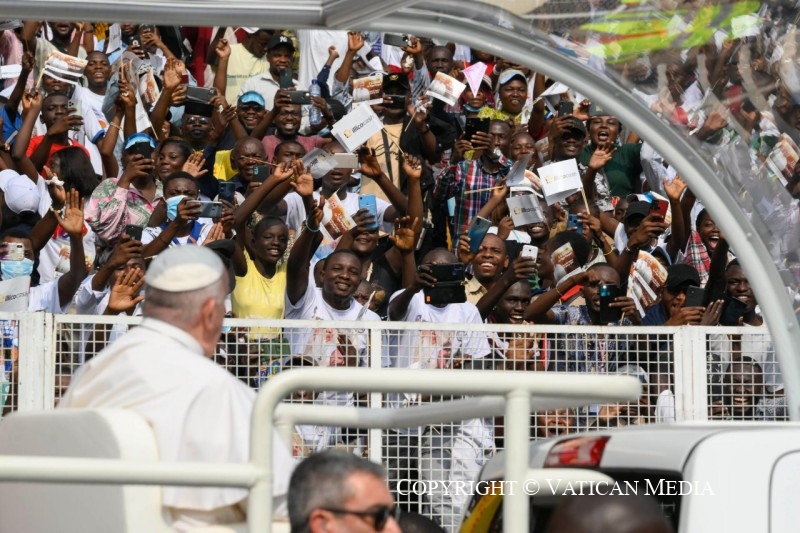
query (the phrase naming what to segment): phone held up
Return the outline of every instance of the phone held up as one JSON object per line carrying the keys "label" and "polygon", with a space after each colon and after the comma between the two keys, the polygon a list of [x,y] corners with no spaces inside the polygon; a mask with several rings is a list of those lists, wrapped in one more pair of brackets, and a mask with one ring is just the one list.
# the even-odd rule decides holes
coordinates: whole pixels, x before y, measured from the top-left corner
{"label": "phone held up", "polygon": [[618,286],[609,284],[601,284],[598,289],[599,293],[600,307],[599,311],[601,323],[606,324],[619,321],[621,318],[621,309],[617,307],[610,307],[610,306],[620,294],[620,290]]}

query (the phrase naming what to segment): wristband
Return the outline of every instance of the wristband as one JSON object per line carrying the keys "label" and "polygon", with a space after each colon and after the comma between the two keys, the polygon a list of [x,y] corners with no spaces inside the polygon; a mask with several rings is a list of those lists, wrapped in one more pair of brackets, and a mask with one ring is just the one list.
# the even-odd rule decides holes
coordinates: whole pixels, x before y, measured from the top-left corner
{"label": "wristband", "polygon": [[305,228],[309,231],[313,233],[317,233],[321,230],[320,229],[318,226],[316,229],[311,228],[308,223],[308,220],[305,220],[304,223]]}
{"label": "wristband", "polygon": [[561,299],[562,299],[564,295],[559,291],[557,283],[554,287],[554,289],[558,295],[560,300]]}

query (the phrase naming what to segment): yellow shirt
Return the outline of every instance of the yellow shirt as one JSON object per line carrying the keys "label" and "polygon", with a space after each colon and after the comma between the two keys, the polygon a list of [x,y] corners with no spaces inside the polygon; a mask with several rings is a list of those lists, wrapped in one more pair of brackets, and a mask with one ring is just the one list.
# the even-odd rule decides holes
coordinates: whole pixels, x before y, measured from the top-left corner
{"label": "yellow shirt", "polygon": [[230,179],[238,172],[232,168],[230,156],[231,156],[232,150],[221,150],[216,152],[214,167],[214,175],[217,179],[226,181]]}
{"label": "yellow shirt", "polygon": [[256,58],[240,43],[232,47],[228,63],[227,74],[227,81],[225,97],[229,104],[234,104],[237,100],[241,86],[247,78],[265,73],[269,68],[269,63],[265,56],[261,58]]}
{"label": "yellow shirt", "polygon": [[[261,275],[247,251],[244,251],[248,269],[247,274],[243,277],[236,277],[236,286],[231,296],[232,312],[239,318],[257,318],[284,319],[287,262],[279,263],[271,280]],[[270,339],[277,338],[281,333],[279,328],[253,328],[251,332],[251,338]]]}

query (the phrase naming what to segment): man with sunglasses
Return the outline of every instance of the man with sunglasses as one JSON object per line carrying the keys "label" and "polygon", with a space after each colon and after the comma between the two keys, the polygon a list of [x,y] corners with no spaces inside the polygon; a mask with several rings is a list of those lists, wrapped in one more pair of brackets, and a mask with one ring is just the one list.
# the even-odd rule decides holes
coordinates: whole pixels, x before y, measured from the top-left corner
{"label": "man with sunglasses", "polygon": [[350,533],[369,532],[399,533],[398,510],[388,489],[384,470],[381,466],[347,452],[336,450],[328,450],[309,457],[299,464],[291,477],[288,496],[291,533],[346,532]]}

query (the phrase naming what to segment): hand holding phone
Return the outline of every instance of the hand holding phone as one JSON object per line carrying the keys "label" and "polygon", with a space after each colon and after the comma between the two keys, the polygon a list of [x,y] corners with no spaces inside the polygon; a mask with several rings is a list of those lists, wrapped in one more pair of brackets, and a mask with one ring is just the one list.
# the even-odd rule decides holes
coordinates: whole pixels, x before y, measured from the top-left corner
{"label": "hand holding phone", "polygon": [[280,89],[285,89],[295,86],[292,77],[292,68],[288,68],[280,71],[279,81],[279,85]]}
{"label": "hand holding phone", "polygon": [[695,286],[689,286],[686,291],[686,295],[683,307],[703,307],[704,303],[705,293],[705,289]]}
{"label": "hand holding phone", "polygon": [[600,315],[600,322],[606,324],[619,321],[622,313],[620,307],[611,307],[610,304],[614,302],[619,295],[620,291],[619,286],[608,284],[603,284],[598,287],[600,303],[599,313]]}
{"label": "hand holding phone", "polygon": [[574,106],[573,102],[569,101],[560,101],[558,107],[558,116],[560,117],[564,116],[573,115],[574,110]]}
{"label": "hand holding phone", "polygon": [[374,230],[378,229],[378,221],[377,204],[375,195],[359,195],[358,199],[359,203],[359,210],[367,210],[374,218],[374,224],[368,225],[369,229]]}
{"label": "hand holding phone", "polygon": [[222,215],[223,206],[221,202],[193,201],[188,201],[186,205],[191,207],[198,206],[200,207],[198,218],[209,218],[216,219],[221,217]]}
{"label": "hand holding phone", "polygon": [[129,236],[131,240],[140,241],[142,240],[143,227],[129,224],[124,228],[124,233]]}
{"label": "hand holding phone", "polygon": [[478,216],[471,223],[467,231],[467,235],[470,240],[470,252],[473,254],[477,253],[487,232],[491,227],[491,221],[482,217]]}
{"label": "hand holding phone", "polygon": [[235,183],[228,181],[220,182],[219,187],[219,191],[218,196],[219,200],[222,200],[233,203],[235,196]]}

